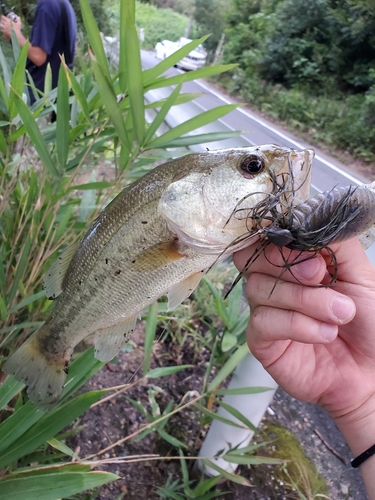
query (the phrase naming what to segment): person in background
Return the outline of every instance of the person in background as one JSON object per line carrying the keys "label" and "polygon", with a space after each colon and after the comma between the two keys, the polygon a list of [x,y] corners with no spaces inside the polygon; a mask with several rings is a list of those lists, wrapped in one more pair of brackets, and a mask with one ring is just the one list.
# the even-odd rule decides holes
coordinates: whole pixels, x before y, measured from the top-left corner
{"label": "person in background", "polygon": [[[26,69],[32,78],[37,89],[43,92],[47,65],[50,64],[52,72],[52,88],[57,87],[59,69],[61,64],[60,56],[64,55],[66,63],[70,68],[73,66],[77,27],[76,17],[73,8],[68,0],[39,0],[36,9],[34,21],[31,32]],[[21,48],[27,41],[21,30],[22,26],[21,21],[19,17],[14,21],[3,15],[0,22],[0,28],[6,41],[11,41],[11,32],[12,26]],[[30,104],[35,103],[35,96],[29,86]]]}
{"label": "person in background", "polygon": [[[251,311],[247,334],[249,349],[281,387],[294,397],[307,402],[318,404],[327,410],[339,428],[356,458],[352,462],[352,467],[360,467],[371,500],[375,499],[375,269],[367,257],[357,238],[331,246],[337,258],[337,281],[328,287],[312,287],[321,284],[328,286],[335,271],[330,256],[324,251],[310,259],[292,266],[293,275],[286,271],[270,296],[271,291],[280,272],[280,267],[275,267],[269,261],[281,267],[283,262],[278,248],[270,245],[267,250],[268,260],[263,255],[257,259],[246,274],[247,280],[247,295]],[[255,247],[249,247],[235,254],[234,260],[238,269],[242,269]],[[289,255],[290,251],[285,248],[284,255]]]}

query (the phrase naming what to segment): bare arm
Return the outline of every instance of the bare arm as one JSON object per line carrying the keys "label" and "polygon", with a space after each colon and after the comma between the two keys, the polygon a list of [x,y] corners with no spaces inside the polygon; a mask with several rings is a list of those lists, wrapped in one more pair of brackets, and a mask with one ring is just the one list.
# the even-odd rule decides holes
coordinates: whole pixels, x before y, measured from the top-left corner
{"label": "bare arm", "polygon": [[[27,41],[21,31],[22,26],[20,18],[15,21],[11,21],[8,17],[2,16],[0,23],[0,27],[4,37],[9,42],[11,38],[11,32],[12,26],[18,41],[21,47],[23,47]],[[46,62],[47,58],[47,53],[41,48],[36,46],[30,45],[28,51],[28,57],[36,66],[40,66]]]}
{"label": "bare arm", "polygon": [[[247,294],[252,313],[248,328],[248,343],[252,352],[280,385],[293,396],[299,399],[320,405],[328,411],[345,437],[355,457],[375,444],[375,270],[357,240],[353,239],[334,247],[338,263],[338,281],[331,287],[312,288],[304,285],[314,285],[327,282],[328,274],[332,275],[333,269],[329,257],[323,254],[292,267],[295,278],[287,271],[271,295],[269,294],[281,269],[272,265],[262,256],[254,264],[248,273]],[[370,498],[375,500],[375,456],[371,456],[360,467]],[[235,263],[240,270],[252,252],[251,247],[235,254]],[[270,246],[268,258],[277,265],[283,264],[278,248]],[[285,257],[291,252],[285,249]]]}

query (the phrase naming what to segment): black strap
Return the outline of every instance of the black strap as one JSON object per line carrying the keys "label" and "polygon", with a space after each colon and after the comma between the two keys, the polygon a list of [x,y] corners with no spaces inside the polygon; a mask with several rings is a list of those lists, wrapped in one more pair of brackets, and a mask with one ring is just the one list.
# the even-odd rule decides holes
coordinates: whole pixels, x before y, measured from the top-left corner
{"label": "black strap", "polygon": [[365,451],[353,460],[351,461],[351,465],[353,468],[357,468],[366,460],[375,454],[375,445],[374,445],[369,448],[369,449]]}
{"label": "black strap", "polygon": [[65,56],[65,62],[71,70],[73,66],[73,60],[74,58],[71,50],[71,46],[70,33],[68,15],[66,7],[66,4],[64,0],[58,0],[60,7],[61,12],[62,24],[64,39],[64,46],[66,47]]}

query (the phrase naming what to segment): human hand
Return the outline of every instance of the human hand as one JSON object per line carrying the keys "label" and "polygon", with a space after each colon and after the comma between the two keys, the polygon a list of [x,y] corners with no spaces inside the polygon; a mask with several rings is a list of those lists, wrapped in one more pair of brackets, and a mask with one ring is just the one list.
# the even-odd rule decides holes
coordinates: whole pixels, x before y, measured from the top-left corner
{"label": "human hand", "polygon": [[[248,342],[250,350],[282,388],[296,398],[323,406],[336,421],[355,453],[362,451],[375,442],[375,420],[373,416],[375,409],[375,269],[369,261],[357,239],[333,246],[338,264],[337,282],[328,287],[313,288],[305,285],[316,285],[329,282],[327,274],[334,274],[328,254],[323,252],[316,257],[291,267],[293,276],[289,271],[285,272],[270,297],[269,295],[282,269],[269,263],[264,255],[258,258],[246,274],[248,278],[247,292],[251,313],[248,329]],[[241,270],[254,249],[253,245],[235,254],[234,263]],[[284,265],[279,250],[271,244],[267,249],[268,259],[277,265]],[[365,446],[364,427],[371,441]],[[283,248],[284,256],[289,255],[290,250]],[[293,252],[294,257],[299,253]]]}
{"label": "human hand", "polygon": [[3,15],[1,16],[0,25],[0,29],[6,41],[10,41],[11,39],[11,32],[12,28],[16,33],[21,31],[21,27],[22,27],[21,21],[19,17],[17,17],[17,19],[13,21],[7,17]]}

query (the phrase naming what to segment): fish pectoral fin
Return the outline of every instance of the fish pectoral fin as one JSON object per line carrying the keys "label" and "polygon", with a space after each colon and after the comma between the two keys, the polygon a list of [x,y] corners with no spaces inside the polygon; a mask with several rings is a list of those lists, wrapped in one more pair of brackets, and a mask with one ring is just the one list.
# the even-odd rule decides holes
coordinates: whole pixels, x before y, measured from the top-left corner
{"label": "fish pectoral fin", "polygon": [[187,278],[180,282],[172,286],[168,291],[168,304],[167,306],[168,310],[172,310],[182,303],[185,299],[189,297],[199,284],[204,275],[205,271],[200,271],[193,274]]}
{"label": "fish pectoral fin", "polygon": [[171,240],[169,241],[163,242],[146,249],[137,256],[132,263],[135,269],[136,269],[140,272],[150,271],[164,267],[171,263],[186,256],[180,252],[179,243],[175,240]]}
{"label": "fish pectoral fin", "polygon": [[79,242],[75,242],[66,248],[51,266],[47,272],[44,278],[43,283],[43,287],[46,293],[47,299],[53,300],[61,294],[62,290],[62,283],[72,258],[79,245]]}
{"label": "fish pectoral fin", "polygon": [[112,360],[129,340],[131,335],[134,330],[138,317],[138,312],[137,314],[128,318],[120,323],[97,331],[97,334],[95,346],[95,357],[103,362],[108,362]]}

